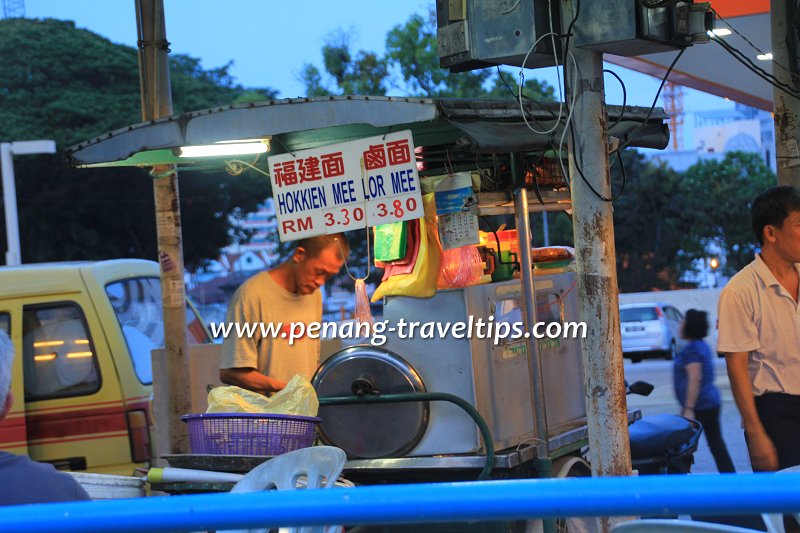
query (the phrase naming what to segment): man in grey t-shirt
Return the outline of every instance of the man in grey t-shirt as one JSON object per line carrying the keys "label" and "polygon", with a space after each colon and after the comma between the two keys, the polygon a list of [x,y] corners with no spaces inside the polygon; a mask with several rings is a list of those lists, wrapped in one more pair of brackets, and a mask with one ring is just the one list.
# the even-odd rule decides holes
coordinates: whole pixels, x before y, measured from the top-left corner
{"label": "man in grey t-shirt", "polygon": [[[310,380],[319,363],[320,341],[307,335],[290,343],[289,332],[292,323],[320,323],[322,318],[322,302],[319,287],[339,272],[349,251],[348,242],[342,233],[300,240],[290,258],[270,271],[260,273],[247,280],[235,293],[228,309],[227,321],[235,325],[223,343],[220,364],[220,379],[223,383],[262,393],[279,392],[296,373]],[[237,336],[236,323],[243,325],[283,326],[277,335],[264,335],[261,328],[256,327],[253,335]]]}
{"label": "man in grey t-shirt", "polygon": [[[39,503],[59,502],[91,499],[81,485],[67,474],[56,471],[52,465],[33,461],[27,457],[0,451],[0,506]],[[13,395],[11,389],[12,370],[14,355],[14,346],[4,331],[0,331],[0,422],[9,415],[13,402]]]}

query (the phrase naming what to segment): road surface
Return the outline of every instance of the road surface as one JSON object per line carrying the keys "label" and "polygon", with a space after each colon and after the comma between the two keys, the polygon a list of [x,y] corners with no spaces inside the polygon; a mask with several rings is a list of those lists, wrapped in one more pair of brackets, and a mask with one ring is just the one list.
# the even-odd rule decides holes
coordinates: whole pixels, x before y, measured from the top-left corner
{"label": "road surface", "polygon": [[[639,380],[650,382],[656,387],[649,397],[628,395],[628,407],[641,409],[643,415],[669,413],[680,414],[679,405],[674,394],[672,380],[672,362],[658,359],[647,359],[636,365],[625,359],[625,376],[629,383]],[[726,371],[724,358],[718,358],[715,362],[715,383],[720,390],[723,402],[721,413],[721,421],[723,436],[737,472],[752,472],[741,426],[741,419],[733,399]],[[702,437],[695,458],[695,464],[692,469],[692,473],[717,473],[716,467],[704,437]]]}

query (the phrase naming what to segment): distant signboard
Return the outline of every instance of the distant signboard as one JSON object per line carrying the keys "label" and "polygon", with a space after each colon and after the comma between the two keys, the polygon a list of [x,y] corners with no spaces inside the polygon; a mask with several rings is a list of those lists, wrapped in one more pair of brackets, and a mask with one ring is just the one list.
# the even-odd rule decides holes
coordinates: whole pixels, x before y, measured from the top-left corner
{"label": "distant signboard", "polygon": [[402,131],[338,144],[274,156],[268,159],[280,238],[283,242],[308,237],[345,231],[397,221],[421,218],[424,214],[411,131]]}

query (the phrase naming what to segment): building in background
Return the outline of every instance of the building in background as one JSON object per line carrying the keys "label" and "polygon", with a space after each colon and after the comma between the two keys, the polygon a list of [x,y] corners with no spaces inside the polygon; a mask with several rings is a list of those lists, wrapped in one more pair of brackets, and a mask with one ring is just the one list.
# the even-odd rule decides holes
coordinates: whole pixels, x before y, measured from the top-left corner
{"label": "building in background", "polygon": [[259,207],[257,211],[248,214],[240,226],[253,234],[250,240],[247,244],[233,244],[223,249],[221,256],[216,267],[216,272],[227,272],[231,273],[263,270],[270,267],[278,262],[278,228],[274,202],[272,198],[267,198]]}
{"label": "building in background", "polygon": [[699,161],[709,159],[722,160],[726,152],[739,151],[760,153],[765,162],[776,172],[774,123],[771,113],[738,103],[734,109],[694,112],[693,140],[694,148],[681,150],[668,150],[651,153],[648,157],[654,162],[663,162],[676,171],[683,172]]}

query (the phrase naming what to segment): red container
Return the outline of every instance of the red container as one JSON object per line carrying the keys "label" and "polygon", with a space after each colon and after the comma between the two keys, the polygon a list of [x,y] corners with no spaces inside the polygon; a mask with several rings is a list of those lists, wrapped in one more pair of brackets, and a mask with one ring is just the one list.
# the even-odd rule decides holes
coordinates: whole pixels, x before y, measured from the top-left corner
{"label": "red container", "polygon": [[499,241],[501,250],[509,250],[514,252],[518,252],[518,238],[516,228],[511,230],[506,230],[498,231],[497,234]]}

